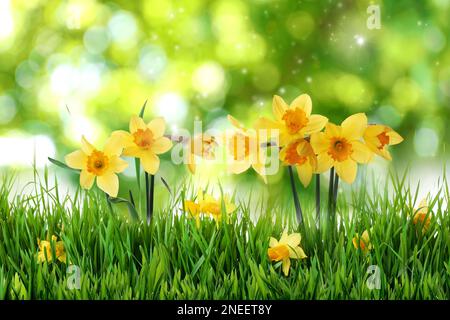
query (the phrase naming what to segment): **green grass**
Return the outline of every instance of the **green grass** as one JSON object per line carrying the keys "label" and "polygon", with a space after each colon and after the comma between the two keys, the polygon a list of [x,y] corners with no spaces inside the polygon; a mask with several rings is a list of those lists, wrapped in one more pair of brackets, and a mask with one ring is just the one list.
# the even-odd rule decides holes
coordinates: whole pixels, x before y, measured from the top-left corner
{"label": "green grass", "polygon": [[[447,206],[449,198],[448,183],[444,181],[440,192],[429,201],[433,208],[430,229],[422,236],[411,220],[417,200],[418,189],[411,189],[405,182],[407,176],[391,177],[389,184],[381,186],[374,184],[370,193],[364,182],[345,195],[340,195],[337,211],[341,223],[336,227],[329,223],[324,210],[319,230],[314,219],[313,201],[302,203],[306,222],[298,228],[292,203],[277,201],[263,210],[249,199],[239,204],[238,212],[230,224],[221,224],[218,228],[213,221],[204,221],[198,230],[193,220],[172,214],[181,206],[183,196],[196,193],[191,187],[185,186],[174,190],[170,202],[163,204],[164,209],[156,211],[150,226],[143,222],[134,222],[129,217],[124,204],[114,205],[112,213],[103,194],[95,191],[78,191],[75,196],[61,196],[58,186],[50,189],[46,173],[42,181],[36,176],[31,195],[11,194],[13,179],[4,177],[0,188],[0,299],[450,299],[450,219]],[[301,245],[309,258],[302,261],[293,261],[289,277],[284,276],[279,265],[268,260],[267,252],[269,236],[279,237],[284,228],[302,233]],[[67,254],[67,265],[60,263],[36,263],[37,239],[45,239],[48,234],[55,234],[64,241]],[[364,229],[369,229],[374,248],[367,256],[352,246],[352,238],[356,232],[361,234]],[[66,268],[71,263],[81,268],[81,289],[68,290]],[[381,271],[381,289],[370,290],[366,285],[369,265],[377,265]],[[256,221],[249,219],[255,215],[260,215]]]}

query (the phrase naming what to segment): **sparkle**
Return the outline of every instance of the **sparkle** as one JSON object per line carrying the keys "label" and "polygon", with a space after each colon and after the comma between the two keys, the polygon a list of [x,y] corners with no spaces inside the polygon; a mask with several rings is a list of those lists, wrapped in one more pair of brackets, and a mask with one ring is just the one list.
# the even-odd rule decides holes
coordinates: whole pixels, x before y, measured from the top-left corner
{"label": "sparkle", "polygon": [[354,38],[356,42],[357,45],[359,46],[363,46],[365,43],[365,38],[359,35],[355,35]]}

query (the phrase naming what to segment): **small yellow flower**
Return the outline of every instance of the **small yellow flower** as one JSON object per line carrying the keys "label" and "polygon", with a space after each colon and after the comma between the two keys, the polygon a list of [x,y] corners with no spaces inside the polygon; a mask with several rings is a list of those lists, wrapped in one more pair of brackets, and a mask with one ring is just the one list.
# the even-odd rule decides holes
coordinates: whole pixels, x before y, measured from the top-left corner
{"label": "small yellow flower", "polygon": [[61,262],[66,263],[66,255],[63,242],[61,241],[57,241],[57,238],[54,234],[51,238],[51,241],[43,240],[38,239],[37,242],[38,243],[39,251],[37,255],[37,259],[39,263],[42,263],[46,261],[48,262],[52,262],[52,250],[51,243],[53,242],[55,250],[55,258]]}
{"label": "small yellow flower", "polygon": [[113,132],[112,136],[116,138],[124,146],[123,155],[139,158],[144,169],[148,173],[154,175],[158,171],[160,163],[158,155],[167,152],[172,146],[172,141],[164,135],[166,124],[164,118],[155,118],[146,125],[143,119],[137,116],[133,116],[130,121],[129,128],[129,132],[121,130]]}
{"label": "small yellow flower", "polygon": [[228,169],[231,173],[238,174],[247,171],[251,166],[266,182],[265,171],[265,162],[266,156],[261,145],[263,142],[256,131],[252,130],[248,130],[238,121],[230,115],[228,115],[228,119],[235,128],[235,131],[231,135],[224,137],[228,140],[226,142],[230,156]]}
{"label": "small yellow flower", "polygon": [[308,186],[311,180],[312,176],[316,169],[317,165],[317,158],[309,142],[303,139],[299,139],[292,142],[283,147],[280,152],[280,158],[285,165],[295,166],[300,180],[305,187]]}
{"label": "small yellow flower", "polygon": [[393,160],[388,150],[388,146],[398,144],[402,142],[403,138],[399,134],[389,127],[384,125],[368,125],[364,133],[363,137],[366,144],[371,151],[380,156],[388,160]]}
{"label": "small yellow flower", "polygon": [[291,142],[291,141],[300,139],[319,131],[322,130],[328,121],[328,119],[321,115],[312,115],[312,102],[310,97],[306,94],[299,95],[289,106],[280,96],[274,95],[272,107],[275,120],[262,117],[257,121],[257,129],[279,129],[279,142],[281,147]]}
{"label": "small yellow flower", "polygon": [[189,140],[187,149],[188,155],[188,161],[187,165],[191,173],[195,175],[196,167],[196,157],[200,157],[206,159],[211,160],[215,158],[215,149],[218,145],[214,136],[203,134],[197,134],[194,138]]}
{"label": "small yellow flower", "polygon": [[199,204],[193,201],[189,200],[185,200],[184,203],[184,210],[185,210],[190,214],[190,218],[194,218],[196,221],[196,226],[199,227],[200,227],[200,214],[201,216],[200,206]]}
{"label": "small yellow flower", "polygon": [[119,189],[119,180],[117,174],[124,171],[128,165],[127,162],[120,158],[123,148],[116,138],[110,137],[106,143],[104,149],[101,151],[95,148],[82,136],[82,142],[81,149],[69,154],[65,157],[65,161],[68,166],[72,168],[81,170],[80,177],[80,186],[85,189],[90,189],[96,178],[98,187],[112,197],[116,197]]}
{"label": "small yellow flower", "polygon": [[416,227],[417,229],[422,228],[422,234],[426,233],[429,228],[431,221],[431,217],[429,211],[429,207],[428,207],[426,198],[425,198],[420,202],[419,207],[415,214],[413,218],[413,223]]}
{"label": "small yellow flower", "polygon": [[212,217],[218,224],[222,218],[222,202],[224,205],[226,213],[229,219],[231,215],[236,209],[236,205],[232,203],[227,195],[225,195],[221,198],[217,199],[212,196],[208,194],[204,194],[202,190],[199,190],[195,201],[191,200],[185,200],[184,205],[185,210],[189,213],[191,217],[196,219],[197,228],[199,227],[200,221],[200,216],[207,216]]}
{"label": "small yellow flower", "polygon": [[361,238],[358,233],[352,240],[353,246],[354,244],[355,249],[361,249],[363,253],[366,253],[370,251],[373,247],[370,240],[368,231],[366,230],[362,233]]}
{"label": "small yellow flower", "polygon": [[322,173],[334,166],[339,177],[347,183],[353,183],[356,177],[357,171],[357,163],[366,163],[370,161],[373,155],[366,145],[360,141],[367,126],[367,118],[364,113],[359,113],[349,117],[342,122],[341,127],[329,122],[325,128],[325,132],[314,133],[311,137],[311,144],[316,154],[318,154],[317,159],[318,163],[317,172]]}
{"label": "small yellow flower", "polygon": [[290,263],[290,259],[303,259],[307,258],[307,257],[302,248],[299,246],[301,241],[301,236],[299,233],[295,233],[288,235],[286,231],[284,231],[279,241],[272,237],[270,239],[268,251],[268,256],[270,260],[275,262],[282,261],[282,269],[285,276],[288,276],[291,262]]}

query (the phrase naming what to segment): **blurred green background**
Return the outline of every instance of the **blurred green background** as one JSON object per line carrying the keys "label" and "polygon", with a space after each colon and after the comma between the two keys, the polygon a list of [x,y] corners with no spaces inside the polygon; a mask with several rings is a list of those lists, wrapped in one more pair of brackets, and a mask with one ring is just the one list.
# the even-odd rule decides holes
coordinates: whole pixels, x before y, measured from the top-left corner
{"label": "blurred green background", "polygon": [[[226,128],[226,116],[229,112],[249,126],[260,115],[270,115],[272,95],[279,94],[289,101],[301,93],[309,93],[313,100],[313,112],[324,114],[333,122],[339,122],[352,113],[366,112],[371,122],[380,122],[389,125],[405,137],[405,142],[393,148],[394,163],[418,163],[426,172],[432,164],[448,160],[444,142],[449,140],[450,132],[447,122],[450,117],[450,57],[449,34],[450,0],[409,1],[405,0],[377,1],[319,1],[261,0],[119,1],[70,0],[64,1],[27,0],[0,0],[0,167],[28,167],[33,160],[34,149],[38,166],[44,166],[48,155],[60,158],[77,147],[82,133],[100,146],[113,129],[127,128],[129,116],[138,112],[144,101],[148,99],[147,119],[157,115],[165,116],[169,132],[176,132],[178,127],[192,130],[194,118],[202,119],[204,128]],[[381,29],[368,30],[367,20],[370,16],[366,9],[372,4],[379,5],[381,10]],[[169,163],[170,156],[166,155],[160,171],[172,181],[186,168]],[[211,167],[200,171],[210,176],[221,170]],[[274,183],[281,179],[281,174],[270,179]],[[131,176],[134,171],[131,167],[127,172]]]}

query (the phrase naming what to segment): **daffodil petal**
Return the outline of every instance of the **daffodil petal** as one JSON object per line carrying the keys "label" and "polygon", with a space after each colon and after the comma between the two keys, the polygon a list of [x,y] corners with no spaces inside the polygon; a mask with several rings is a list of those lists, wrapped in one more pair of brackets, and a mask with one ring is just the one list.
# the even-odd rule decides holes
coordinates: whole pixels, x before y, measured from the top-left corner
{"label": "daffodil petal", "polygon": [[87,155],[81,150],[77,150],[65,156],[65,161],[68,166],[75,169],[81,169],[85,168],[87,161]]}
{"label": "daffodil petal", "polygon": [[385,131],[386,126],[382,125],[372,124],[370,125],[368,125],[364,132],[364,137],[368,136],[372,137],[376,137],[377,136]]}
{"label": "daffodil petal", "polygon": [[367,127],[367,118],[365,114],[363,113],[358,113],[353,115],[352,115],[347,118],[343,121],[341,125],[342,129],[342,133],[344,137],[350,140],[356,140],[362,137]]}
{"label": "daffodil petal", "polygon": [[282,118],[288,106],[286,103],[280,96],[274,95],[272,105],[273,112],[274,116],[277,121],[281,121]]}
{"label": "daffodil petal", "polygon": [[169,138],[165,137],[161,137],[157,139],[156,139],[152,145],[151,147],[151,151],[156,154],[161,154],[166,152],[171,149],[172,145],[172,141]]}
{"label": "daffodil petal", "polygon": [[124,160],[117,156],[113,156],[109,158],[110,162],[109,165],[111,169],[111,172],[116,173],[120,173],[124,171],[128,166],[128,162]]}
{"label": "daffodil petal", "polygon": [[86,155],[90,155],[95,149],[88,141],[84,136],[82,136],[81,143],[81,149]]}
{"label": "daffodil petal", "polygon": [[141,156],[144,152],[144,150],[136,145],[132,145],[127,147],[123,150],[123,155],[133,157],[140,158]]}
{"label": "daffodil petal", "polygon": [[288,234],[286,230],[284,230],[281,236],[279,243],[282,244],[286,244],[288,236]]}
{"label": "daffodil petal", "polygon": [[386,146],[384,148],[380,150],[378,149],[377,155],[378,154],[384,158],[389,161],[392,161],[392,157],[390,153],[387,149]]}
{"label": "daffodil petal", "polygon": [[113,138],[117,140],[117,143],[121,144],[123,147],[124,148],[128,147],[134,144],[134,139],[133,135],[126,131],[122,130],[117,130],[113,132],[112,131],[111,137],[115,137]]}
{"label": "daffodil petal", "polygon": [[357,164],[355,161],[351,159],[347,159],[347,160],[340,162],[335,162],[335,166],[336,172],[341,179],[346,182],[350,184],[353,183],[356,177],[357,171]]}
{"label": "daffodil petal", "polygon": [[334,162],[334,160],[330,157],[328,153],[324,152],[326,153],[320,153],[317,157],[317,164],[316,173],[322,173],[328,170],[333,166]]}
{"label": "daffodil petal", "polygon": [[352,147],[353,153],[352,151],[351,158],[354,160],[359,163],[369,163],[373,156],[373,154],[370,150],[366,145],[359,141],[353,141],[352,143]]}
{"label": "daffodil petal", "polygon": [[307,162],[306,162],[302,165],[296,166],[298,175],[300,180],[304,187],[307,187],[310,183],[312,178],[313,170],[313,169],[308,160]]}
{"label": "daffodil petal", "polygon": [[297,247],[300,243],[301,242],[301,238],[300,233],[293,233],[289,235],[286,238],[284,243],[288,245],[289,247],[293,248]]}
{"label": "daffodil petal", "polygon": [[324,128],[328,121],[328,118],[325,117],[321,115],[311,115],[306,126],[303,130],[304,134],[309,135],[313,133],[321,131]]}
{"label": "daffodil petal", "polygon": [[289,258],[285,258],[284,260],[283,258],[282,265],[282,270],[285,276],[288,276],[290,268],[290,260]]}
{"label": "daffodil petal", "polygon": [[145,130],[146,128],[146,127],[145,123],[142,118],[137,116],[132,116],[130,120],[129,127],[130,133],[132,134],[136,132],[138,130]]}
{"label": "daffodil petal", "polygon": [[278,240],[276,238],[272,237],[270,237],[269,243],[269,247],[272,247],[270,248],[277,246],[278,244]]}
{"label": "daffodil petal", "polygon": [[327,151],[329,147],[329,141],[326,135],[322,132],[318,132],[320,133],[315,133],[311,135],[310,143],[315,153],[318,154],[322,153]]}
{"label": "daffodil petal", "polygon": [[325,130],[324,132],[325,134],[328,138],[339,137],[342,135],[342,128],[330,122],[328,122],[325,126]]}
{"label": "daffodil petal", "polygon": [[144,152],[146,153],[142,153],[141,158],[140,156],[142,166],[147,173],[154,175],[158,171],[160,163],[159,157],[150,152]]}
{"label": "daffodil petal", "polygon": [[103,150],[106,155],[111,156],[120,156],[123,150],[124,146],[122,139],[119,135],[111,135],[107,140],[105,144],[104,150]]}
{"label": "daffodil petal", "polygon": [[117,197],[118,192],[119,188],[119,180],[117,175],[113,173],[108,173],[97,177],[97,183],[98,187],[112,197]]}
{"label": "daffodil petal", "polygon": [[95,179],[95,175],[91,173],[86,170],[82,170],[80,174],[80,186],[85,189],[91,189]]}
{"label": "daffodil petal", "polygon": [[312,101],[309,95],[307,94],[303,94],[299,96],[291,103],[290,108],[295,109],[295,108],[299,108],[303,110],[308,118],[311,114],[312,110]]}
{"label": "daffodil petal", "polygon": [[391,145],[395,145],[401,143],[404,139],[396,132],[392,130],[392,131],[387,132],[386,134],[389,138],[389,144]]}
{"label": "daffodil petal", "polygon": [[150,122],[147,127],[152,131],[154,140],[155,139],[157,139],[163,136],[165,131],[166,124],[164,119],[160,117],[158,118],[156,118],[151,121]]}
{"label": "daffodil petal", "polygon": [[307,258],[307,257],[302,248],[298,246],[294,248],[289,250],[290,252],[290,258],[295,259],[303,259]]}
{"label": "daffodil petal", "polygon": [[[269,119],[265,117],[261,117],[256,120],[254,127],[258,132],[261,130],[269,130],[271,131],[266,133],[268,137],[275,135],[277,132],[273,130],[278,130],[278,134],[282,127],[282,124],[273,120]],[[262,134],[263,133],[259,134],[262,135]]]}

